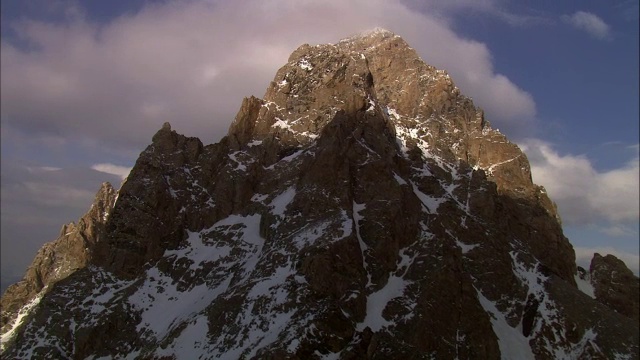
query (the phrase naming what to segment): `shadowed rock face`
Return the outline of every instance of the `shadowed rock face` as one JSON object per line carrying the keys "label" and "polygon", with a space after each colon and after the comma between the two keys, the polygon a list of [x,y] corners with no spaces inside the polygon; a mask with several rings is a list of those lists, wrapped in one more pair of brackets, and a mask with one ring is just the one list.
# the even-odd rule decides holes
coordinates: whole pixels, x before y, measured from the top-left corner
{"label": "shadowed rock face", "polygon": [[603,256],[596,253],[591,262],[589,271],[594,290],[594,294],[597,300],[613,309],[617,312],[633,319],[637,322],[639,320],[640,296],[639,280],[623,262],[612,255]]}
{"label": "shadowed rock face", "polygon": [[300,46],[278,72],[263,98],[246,98],[223,141],[206,147],[197,139],[178,135],[167,123],[153,136],[152,144],[141,153],[104,225],[104,235],[89,248],[89,262],[50,288],[13,331],[4,344],[6,356],[74,357],[188,358],[307,359],[469,358],[473,359],[526,358],[612,358],[618,354],[638,354],[638,328],[634,323],[577,290],[575,280],[575,255],[559,224],[555,207],[542,188],[532,183],[527,157],[486,121],[482,112],[457,89],[447,73],[425,64],[401,38],[382,29],[330,45]]}

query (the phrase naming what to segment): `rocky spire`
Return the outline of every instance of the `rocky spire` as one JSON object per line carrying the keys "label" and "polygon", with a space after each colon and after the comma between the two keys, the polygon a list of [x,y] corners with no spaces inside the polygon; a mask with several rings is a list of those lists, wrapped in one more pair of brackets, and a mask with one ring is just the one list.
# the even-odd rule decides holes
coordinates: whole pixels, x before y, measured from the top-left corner
{"label": "rocky spire", "polygon": [[117,192],[110,183],[105,182],[100,187],[88,212],[79,219],[76,224],[72,222],[63,226],[57,239],[44,245],[38,252],[21,281],[9,287],[1,299],[2,316],[0,326],[4,332],[10,326],[15,318],[16,312],[20,307],[37,297],[41,297],[52,285],[68,276],[79,269],[84,268],[90,263],[95,245],[104,237],[106,224],[117,199]]}
{"label": "rocky spire", "polygon": [[637,322],[639,320],[640,300],[640,285],[639,280],[627,266],[619,259],[612,255],[603,256],[596,252],[592,259],[589,270],[591,282],[594,288],[594,295],[597,300],[610,307],[617,312],[633,319]]}

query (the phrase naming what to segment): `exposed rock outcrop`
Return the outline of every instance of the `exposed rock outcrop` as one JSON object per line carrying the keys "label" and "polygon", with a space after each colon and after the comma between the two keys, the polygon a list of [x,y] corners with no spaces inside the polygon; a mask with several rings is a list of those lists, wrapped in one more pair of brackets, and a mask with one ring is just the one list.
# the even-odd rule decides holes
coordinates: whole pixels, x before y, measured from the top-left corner
{"label": "exposed rock outcrop", "polygon": [[589,271],[596,299],[622,315],[632,318],[637,322],[639,321],[640,299],[640,293],[639,278],[635,276],[631,270],[627,268],[624,262],[612,255],[603,256],[596,253],[591,262]]}
{"label": "exposed rock outcrop", "polygon": [[8,331],[22,307],[37,298],[43,296],[52,285],[76,271],[87,266],[91,262],[93,250],[96,244],[104,238],[105,232],[105,225],[117,198],[117,193],[110,183],[104,182],[98,192],[88,212],[78,220],[77,224],[71,223],[63,225],[58,238],[44,245],[38,252],[22,280],[8,288],[1,298],[1,319],[0,325],[3,333]]}
{"label": "exposed rock outcrop", "polygon": [[499,359],[614,358],[617,354],[637,358],[639,329],[632,319],[619,314],[581,292],[575,284],[575,253],[563,234],[555,207],[542,188],[532,183],[528,158],[485,120],[483,112],[459,91],[447,73],[425,64],[400,37],[383,29],[331,44],[299,47],[275,76],[262,99],[245,99],[225,138],[216,144],[203,146],[199,139],[179,135],[166,123],[140,155],[105,225],[105,236],[96,242],[89,265],[58,282],[28,313],[27,320],[15,327],[15,336],[6,341],[6,356],[170,358],[316,359],[463,358]]}

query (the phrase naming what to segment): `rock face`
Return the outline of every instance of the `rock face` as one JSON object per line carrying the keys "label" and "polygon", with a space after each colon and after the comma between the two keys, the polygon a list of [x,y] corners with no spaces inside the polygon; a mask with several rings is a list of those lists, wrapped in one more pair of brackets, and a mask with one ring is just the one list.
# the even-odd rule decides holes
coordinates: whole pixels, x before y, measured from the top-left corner
{"label": "rock face", "polygon": [[613,309],[617,312],[633,319],[639,322],[640,294],[639,279],[627,268],[623,262],[612,255],[602,256],[596,252],[591,262],[589,271],[592,285],[593,283],[595,298],[599,301]]}
{"label": "rock face", "polygon": [[91,260],[92,250],[105,234],[105,224],[116,200],[117,193],[110,183],[103,183],[95,198],[90,210],[78,220],[77,224],[70,223],[63,226],[57,239],[44,245],[38,252],[35,258],[21,281],[9,287],[1,299],[1,320],[0,325],[3,334],[8,331],[23,306],[42,296],[56,283],[79,269],[87,267]]}
{"label": "rock face", "polygon": [[[532,183],[527,157],[484,119],[484,114],[456,88],[448,74],[424,63],[400,37],[381,29],[333,44],[299,47],[275,76],[263,99],[246,98],[226,137],[216,144],[204,146],[198,139],[179,135],[165,123],[138,159],[103,227],[104,232],[89,248],[89,260],[30,304],[3,334],[4,356],[19,358],[90,358],[191,359],[195,358],[254,359],[473,359],[638,358],[638,328],[635,322],[582,293],[577,287],[574,251],[561,229],[555,207],[542,188]],[[16,310],[9,311],[8,320],[17,318]]]}

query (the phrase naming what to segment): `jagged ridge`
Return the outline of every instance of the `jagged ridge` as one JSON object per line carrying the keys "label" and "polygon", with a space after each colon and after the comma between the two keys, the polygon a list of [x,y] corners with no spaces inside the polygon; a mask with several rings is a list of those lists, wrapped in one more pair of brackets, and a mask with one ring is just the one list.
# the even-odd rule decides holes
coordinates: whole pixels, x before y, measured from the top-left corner
{"label": "jagged ridge", "polygon": [[527,157],[501,134],[491,129],[481,110],[459,92],[447,74],[424,63],[402,39],[388,31],[379,30],[330,45],[300,46],[280,69],[262,99],[246,98],[226,137],[219,143],[205,146],[197,139],[179,135],[166,123],[139,158],[106,221],[104,237],[89,246],[91,263],[53,285],[33,309],[4,354],[11,356],[72,357],[193,358],[204,354],[211,358],[601,358],[638,353],[638,329],[630,318],[617,314],[576,289],[574,254],[558,223],[556,210],[542,188],[532,184]]}

